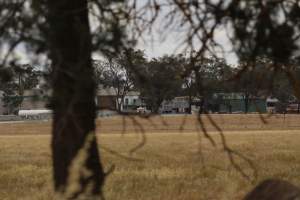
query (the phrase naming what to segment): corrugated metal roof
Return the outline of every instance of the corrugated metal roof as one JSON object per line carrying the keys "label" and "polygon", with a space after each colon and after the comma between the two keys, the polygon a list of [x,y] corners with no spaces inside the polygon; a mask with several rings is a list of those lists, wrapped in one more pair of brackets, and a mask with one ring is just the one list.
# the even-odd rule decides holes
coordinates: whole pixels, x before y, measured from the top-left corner
{"label": "corrugated metal roof", "polygon": [[139,96],[140,94],[140,92],[136,91],[130,91],[125,95],[128,96]]}
{"label": "corrugated metal roof", "polygon": [[[116,89],[111,87],[112,88],[101,88],[97,90],[97,96],[117,96],[117,91]],[[134,91],[130,91],[125,95],[128,96],[139,96],[140,94],[140,92]]]}
{"label": "corrugated metal roof", "polygon": [[101,88],[97,90],[97,96],[116,96],[117,94],[116,90],[113,88]]}

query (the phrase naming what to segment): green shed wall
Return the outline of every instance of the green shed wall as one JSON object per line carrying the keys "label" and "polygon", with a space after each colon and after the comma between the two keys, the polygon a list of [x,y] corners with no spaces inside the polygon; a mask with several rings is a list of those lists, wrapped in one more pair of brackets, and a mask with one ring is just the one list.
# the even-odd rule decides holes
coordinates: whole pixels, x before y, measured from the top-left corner
{"label": "green shed wall", "polygon": [[[245,104],[244,99],[225,99],[227,100],[222,100],[224,101],[220,104],[219,111],[221,112],[225,112],[229,113],[230,112],[230,108],[229,105],[231,105],[231,112],[245,112]],[[248,110],[249,113],[254,112],[266,113],[267,112],[266,105],[266,101],[262,99],[254,99],[256,100],[251,100],[249,101]]]}

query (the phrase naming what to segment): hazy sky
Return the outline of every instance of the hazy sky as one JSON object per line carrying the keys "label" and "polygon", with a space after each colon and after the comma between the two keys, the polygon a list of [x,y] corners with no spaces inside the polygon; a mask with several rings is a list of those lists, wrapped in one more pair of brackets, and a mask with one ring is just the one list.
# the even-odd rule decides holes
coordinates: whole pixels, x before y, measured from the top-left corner
{"label": "hazy sky", "polygon": [[[145,40],[140,39],[136,47],[137,49],[141,49],[145,51],[145,53],[148,58],[159,57],[164,55],[167,54],[181,53],[183,47],[181,46],[182,38],[182,34],[178,34],[177,32],[173,31],[169,31],[166,35],[168,36],[164,38],[160,38],[160,34],[156,32],[154,32],[150,37],[150,34],[146,34],[145,32],[144,36]],[[219,31],[216,35],[216,39],[219,43],[223,45],[223,46],[227,52],[227,54],[225,54],[225,58],[229,64],[235,64],[237,63],[237,59],[235,55],[236,54],[231,53],[231,47],[230,43],[227,39],[226,35],[224,31]],[[17,57],[19,57],[21,62],[22,63],[26,63],[30,62],[29,58],[27,57],[27,53],[24,47],[20,46],[18,49]],[[99,56],[94,56],[95,59],[99,58]]]}
{"label": "hazy sky", "polygon": [[[166,54],[183,53],[184,45],[181,44],[184,40],[185,36],[186,29],[185,31],[186,26],[182,26],[178,25],[170,27],[166,29],[162,28],[167,24],[165,16],[170,12],[169,7],[163,7],[160,11],[155,22],[152,26],[152,32],[144,31],[143,36],[144,40],[140,39],[136,47],[138,49],[144,50],[146,55],[149,59],[162,56]],[[231,53],[231,46],[230,42],[227,38],[225,30],[219,30],[221,29],[215,31],[215,40],[220,44],[221,44],[226,52],[225,55],[219,54],[220,57],[225,57],[226,61],[230,64],[237,64],[237,59],[235,54]],[[138,0],[136,7],[139,8],[143,7],[150,0]],[[92,30],[98,22],[96,18],[95,22],[91,16],[91,24]],[[147,13],[143,15],[150,18],[151,14]],[[94,55],[95,59],[99,58],[99,55]],[[167,0],[160,0],[161,3]],[[129,34],[130,32],[133,30],[129,30]],[[201,47],[199,45],[198,49]]]}
{"label": "hazy sky", "polygon": [[[154,33],[152,37],[147,35],[145,35],[146,41],[140,40],[139,41],[137,47],[139,49],[143,49],[148,57],[149,58],[162,56],[165,54],[171,54],[183,52],[182,51],[183,46],[181,46],[182,38],[182,34],[179,34],[175,32],[169,31],[166,38],[162,39],[160,39],[160,34],[158,33]],[[231,49],[231,45],[228,39],[227,38],[225,31],[221,30],[216,33],[215,38],[216,36],[216,41],[222,45],[226,51],[225,58],[229,64],[236,64],[237,62],[237,58],[234,53],[232,53]],[[221,53],[220,56],[222,56]]]}
{"label": "hazy sky", "polygon": [[[171,29],[166,29],[161,28],[165,25],[165,15],[170,12],[169,7],[164,7],[160,9],[160,13],[157,18],[156,22],[153,27],[153,31],[151,35],[146,32],[144,33],[145,41],[140,40],[138,43],[137,48],[145,50],[145,52],[148,57],[149,58],[163,56],[164,54],[168,54],[181,53],[184,47],[181,45],[185,38],[185,34],[184,25],[181,29],[178,24],[178,26]],[[225,56],[225,58],[229,64],[237,64],[237,58],[232,51],[231,44],[227,37],[226,31],[222,29],[216,29],[214,37],[215,37],[216,42],[222,45],[225,51],[225,55],[218,54],[221,56]],[[139,0],[137,7],[142,7],[149,0]],[[166,0],[160,0],[160,2],[164,2]]]}
{"label": "hazy sky", "polygon": [[[136,48],[144,50],[147,57],[149,58],[158,57],[162,56],[166,54],[182,53],[184,47],[183,47],[182,43],[185,36],[183,31],[177,30],[161,30],[164,18],[163,17],[159,17],[156,24],[153,29],[152,33],[145,32],[143,36],[144,40],[140,39],[137,44]],[[215,37],[216,41],[222,45],[227,53],[225,54],[225,58],[229,64],[237,64],[237,59],[235,54],[231,53],[231,44],[227,38],[225,30],[216,30]],[[20,60],[21,63],[26,63],[30,62],[30,58],[28,58],[28,53],[24,47],[25,46],[20,46],[16,55]],[[93,54],[94,59],[100,58],[101,56]],[[145,2],[145,0],[139,0],[139,4]],[[91,19],[91,26],[93,29],[93,19]],[[221,53],[220,56],[224,56]],[[164,16],[164,13],[161,14]]]}

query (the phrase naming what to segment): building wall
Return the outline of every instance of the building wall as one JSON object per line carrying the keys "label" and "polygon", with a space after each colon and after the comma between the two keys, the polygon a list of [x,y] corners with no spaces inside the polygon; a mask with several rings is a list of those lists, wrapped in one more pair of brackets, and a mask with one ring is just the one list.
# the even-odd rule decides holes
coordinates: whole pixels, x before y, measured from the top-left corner
{"label": "building wall", "polygon": [[160,107],[159,111],[163,113],[166,112],[175,112],[184,113],[188,111],[189,107],[189,103],[188,98],[184,97],[175,97],[174,99],[167,101],[163,101]]}
{"label": "building wall", "polygon": [[28,96],[26,97],[27,96],[23,97],[23,100],[20,106],[20,110],[28,110],[41,109],[45,109],[47,104],[47,100],[43,98],[40,98],[32,96]]}
{"label": "building wall", "polygon": [[[231,112],[245,112],[246,108],[245,109],[245,104],[244,99],[226,99],[221,103],[219,108],[219,112],[224,112],[229,113],[231,109]],[[263,99],[253,99],[249,101],[248,110],[248,112],[255,112],[266,113],[267,111],[266,105],[266,101]],[[230,107],[231,105],[231,108]]]}
{"label": "building wall", "polygon": [[141,99],[140,101],[139,96],[125,96],[124,99],[124,105],[138,105],[141,103]]}
{"label": "building wall", "polygon": [[97,102],[99,109],[103,110],[104,109],[112,110],[116,110],[116,105],[117,107],[116,102],[117,104],[116,100],[116,97],[114,96],[98,96],[97,98]]}
{"label": "building wall", "polygon": [[123,107],[121,107],[125,110],[133,110],[131,109],[135,110],[137,107],[142,105],[142,102],[140,98],[138,97],[140,96],[125,96],[124,99],[123,103]]}

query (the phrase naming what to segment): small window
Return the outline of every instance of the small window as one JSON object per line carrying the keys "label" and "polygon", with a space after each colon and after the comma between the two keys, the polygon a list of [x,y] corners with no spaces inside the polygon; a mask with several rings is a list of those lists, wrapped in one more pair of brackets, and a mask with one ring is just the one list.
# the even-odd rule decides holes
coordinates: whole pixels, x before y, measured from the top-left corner
{"label": "small window", "polygon": [[129,100],[127,99],[129,98],[125,98],[125,105],[128,105]]}

